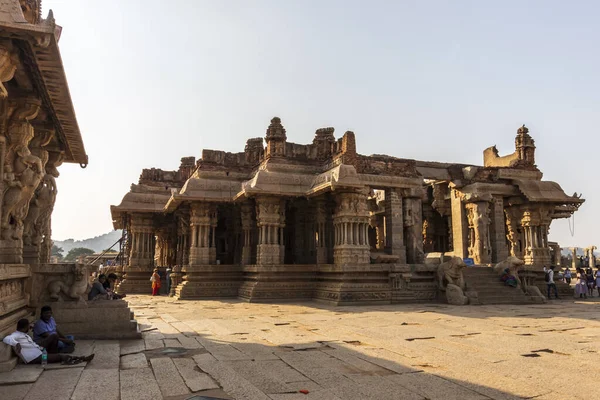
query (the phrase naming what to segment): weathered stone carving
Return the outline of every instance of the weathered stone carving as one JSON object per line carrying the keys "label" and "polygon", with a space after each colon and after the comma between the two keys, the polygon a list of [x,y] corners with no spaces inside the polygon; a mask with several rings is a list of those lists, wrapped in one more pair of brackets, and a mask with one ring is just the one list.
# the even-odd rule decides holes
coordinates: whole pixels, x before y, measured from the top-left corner
{"label": "weathered stone carving", "polygon": [[77,265],[72,267],[72,274],[71,274],[63,279],[50,281],[47,286],[50,299],[55,301],[59,301],[63,299],[60,295],[61,293],[65,296],[67,300],[72,300],[85,301],[84,296],[88,288],[88,278],[90,274],[89,266]]}
{"label": "weathered stone carving", "polygon": [[259,230],[259,243],[257,249],[257,263],[262,265],[277,264],[284,264],[285,248],[283,238],[283,232],[285,225],[285,200],[275,197],[270,196],[268,197],[258,197],[256,200],[257,225]]}
{"label": "weathered stone carving", "polygon": [[370,247],[368,241],[369,213],[367,201],[367,193],[362,192],[360,193],[341,193],[336,196],[337,207],[333,218],[335,233],[334,260],[335,264],[366,264],[370,262]]}
{"label": "weathered stone carving", "polygon": [[463,274],[463,269],[467,266],[462,259],[458,257],[452,257],[451,259],[439,265],[437,272],[437,280],[440,291],[445,292],[448,303],[455,305],[465,305],[469,303],[469,299],[464,293],[466,289],[466,286]]}
{"label": "weathered stone carving", "polygon": [[469,257],[473,258],[476,264],[488,264],[491,260],[491,246],[489,234],[490,219],[489,215],[490,211],[488,202],[484,201],[478,201],[478,202],[466,204],[467,215],[469,226]]}
{"label": "weathered stone carving", "polygon": [[32,154],[28,147],[29,143],[33,137],[33,128],[29,121],[37,115],[41,103],[38,98],[27,97],[9,103],[9,119],[7,131],[9,140],[4,163],[4,175],[3,179],[5,189],[2,201],[2,215],[0,221],[2,236],[0,240],[0,256],[7,262],[22,263],[24,221],[29,209],[29,203],[44,174],[42,160]]}

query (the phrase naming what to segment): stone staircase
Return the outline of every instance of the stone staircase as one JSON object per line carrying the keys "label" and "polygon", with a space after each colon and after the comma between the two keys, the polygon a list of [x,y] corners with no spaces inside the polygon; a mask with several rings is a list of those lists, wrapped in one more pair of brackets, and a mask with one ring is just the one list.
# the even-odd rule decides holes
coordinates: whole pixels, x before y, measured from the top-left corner
{"label": "stone staircase", "polygon": [[141,338],[141,333],[137,322],[134,318],[134,313],[130,310],[126,301],[122,300],[113,300],[109,301],[71,302],[64,302],[51,304],[55,318],[59,323],[61,331],[71,334],[80,339],[137,339]]}
{"label": "stone staircase", "polygon": [[467,286],[467,290],[477,291],[480,304],[529,304],[537,302],[529,297],[519,289],[507,286],[499,280],[498,276],[494,271],[492,267],[468,267],[463,270],[464,277]]}

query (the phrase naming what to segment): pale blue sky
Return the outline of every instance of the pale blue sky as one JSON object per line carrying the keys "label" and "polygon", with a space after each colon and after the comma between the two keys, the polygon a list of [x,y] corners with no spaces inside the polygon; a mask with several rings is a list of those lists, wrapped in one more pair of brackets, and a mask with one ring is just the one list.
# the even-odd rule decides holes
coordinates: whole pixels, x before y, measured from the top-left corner
{"label": "pale blue sky", "polygon": [[587,200],[575,217],[575,237],[571,237],[566,220],[555,221],[549,237],[565,246],[598,244],[595,226],[600,215],[596,177],[600,101],[599,4],[591,1],[318,1],[44,0],[44,17],[50,7],[63,30],[60,45],[70,88],[90,163],[84,171],[75,165],[63,165],[58,183],[59,193],[53,217],[53,239],[86,238],[112,230],[109,204],[118,204],[132,182],[136,182],[142,168],[177,169],[181,156],[200,156],[202,148],[242,151],[247,137],[263,137],[271,116],[280,116],[291,142],[310,143],[317,127],[335,126],[337,136],[350,129],[356,133],[358,151],[363,154],[383,153],[399,157],[482,164],[482,149],[496,144],[501,154],[513,152],[516,129],[525,122],[537,144],[537,163],[547,180],[558,181],[568,194],[581,191]]}

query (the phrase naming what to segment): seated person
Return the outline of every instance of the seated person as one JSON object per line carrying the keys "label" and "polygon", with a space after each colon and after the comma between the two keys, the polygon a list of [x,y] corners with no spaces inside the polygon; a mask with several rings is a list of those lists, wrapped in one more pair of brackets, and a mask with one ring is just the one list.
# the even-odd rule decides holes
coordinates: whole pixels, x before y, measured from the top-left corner
{"label": "seated person", "polygon": [[504,273],[500,276],[500,280],[504,282],[507,286],[515,287],[515,289],[518,285],[518,282],[514,275],[511,274],[509,268],[507,268],[502,272]]}
{"label": "seated person", "polygon": [[108,300],[110,297],[108,292],[105,288],[105,283],[107,283],[107,278],[105,274],[100,274],[97,279],[92,283],[92,287],[88,295],[88,301],[99,300]]}
{"label": "seated person", "polygon": [[106,280],[103,284],[104,289],[112,295],[112,299],[121,299],[127,295],[120,295],[116,293],[114,293],[114,288],[118,279],[118,276],[114,273],[109,273]]}
{"label": "seated person", "polygon": [[74,351],[75,342],[73,336],[63,335],[58,329],[55,321],[52,315],[52,310],[50,306],[43,306],[41,309],[41,317],[34,325],[33,331],[34,335],[34,341],[39,345],[46,348],[48,353],[70,353]]}
{"label": "seated person", "polygon": [[[35,343],[31,337],[27,333],[31,327],[28,319],[20,319],[17,324],[17,330],[3,339],[4,343],[12,347],[15,352],[25,364],[40,364],[42,359],[42,347]],[[75,357],[62,354],[47,354],[47,363],[56,363],[60,362],[68,364],[73,364],[85,361],[90,361],[94,358],[94,354],[83,357]]]}

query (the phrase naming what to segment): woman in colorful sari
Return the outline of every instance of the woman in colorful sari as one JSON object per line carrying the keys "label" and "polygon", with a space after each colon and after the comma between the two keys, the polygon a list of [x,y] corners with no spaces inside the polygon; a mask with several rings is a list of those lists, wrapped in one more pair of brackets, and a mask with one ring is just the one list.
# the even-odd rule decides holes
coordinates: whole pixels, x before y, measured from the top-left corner
{"label": "woman in colorful sari", "polygon": [[158,268],[155,268],[151,277],[150,280],[152,283],[152,296],[155,296],[159,294],[160,284],[160,276],[158,273]]}

